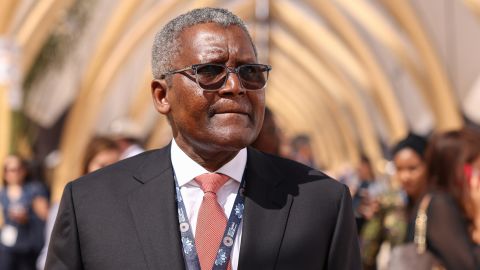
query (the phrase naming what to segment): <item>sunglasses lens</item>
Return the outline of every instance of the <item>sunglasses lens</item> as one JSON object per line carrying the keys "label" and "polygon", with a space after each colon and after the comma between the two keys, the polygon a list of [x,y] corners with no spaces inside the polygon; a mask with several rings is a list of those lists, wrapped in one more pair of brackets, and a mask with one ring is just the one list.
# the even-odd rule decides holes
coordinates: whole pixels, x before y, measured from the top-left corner
{"label": "sunglasses lens", "polygon": [[224,84],[226,77],[226,68],[220,65],[208,64],[206,65],[202,65],[197,67],[196,72],[197,81],[200,87],[206,90],[216,90],[221,88]]}
{"label": "sunglasses lens", "polygon": [[[202,89],[214,91],[223,87],[225,83],[228,74],[226,66],[215,64],[206,64],[196,66],[196,76],[197,82]],[[248,90],[259,90],[264,88],[266,84],[268,76],[269,67],[265,65],[258,65],[241,65],[238,69],[238,76],[241,82],[242,87]]]}
{"label": "sunglasses lens", "polygon": [[261,65],[243,65],[239,67],[239,77],[241,80],[242,86],[246,89],[253,90],[257,90],[261,89],[265,87],[268,76],[268,67]]}

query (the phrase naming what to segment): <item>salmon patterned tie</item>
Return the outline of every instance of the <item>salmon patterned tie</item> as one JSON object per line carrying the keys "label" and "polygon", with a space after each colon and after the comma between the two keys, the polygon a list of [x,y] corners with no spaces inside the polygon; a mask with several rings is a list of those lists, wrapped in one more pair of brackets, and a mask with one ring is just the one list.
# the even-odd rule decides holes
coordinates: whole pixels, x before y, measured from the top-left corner
{"label": "salmon patterned tie", "polygon": [[[218,203],[216,194],[219,188],[225,184],[229,178],[228,176],[216,173],[206,173],[195,178],[195,180],[200,186],[204,194],[203,200],[199,210],[196,228],[195,241],[201,269],[212,269],[226,226],[227,220],[224,212],[222,208]],[[229,262],[227,270],[231,270],[231,266]]]}

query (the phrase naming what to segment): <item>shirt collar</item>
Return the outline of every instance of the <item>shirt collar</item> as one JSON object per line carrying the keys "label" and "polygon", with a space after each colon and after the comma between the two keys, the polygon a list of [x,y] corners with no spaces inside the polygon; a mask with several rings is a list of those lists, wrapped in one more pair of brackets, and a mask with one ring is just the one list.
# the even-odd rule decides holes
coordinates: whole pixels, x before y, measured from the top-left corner
{"label": "shirt collar", "polygon": [[[173,138],[171,145],[171,158],[172,164],[176,179],[177,179],[179,186],[183,186],[192,180],[197,176],[208,172],[207,170],[193,160],[186,154],[182,151]],[[245,147],[239,151],[235,157],[216,171],[216,172],[224,174],[228,176],[238,182],[241,182],[246,165],[247,157],[247,151]]]}

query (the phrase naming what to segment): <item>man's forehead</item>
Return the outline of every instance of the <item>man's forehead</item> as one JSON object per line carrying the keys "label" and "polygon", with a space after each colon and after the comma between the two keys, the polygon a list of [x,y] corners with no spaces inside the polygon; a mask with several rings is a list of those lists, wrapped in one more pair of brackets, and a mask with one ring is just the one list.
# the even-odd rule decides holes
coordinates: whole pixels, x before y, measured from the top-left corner
{"label": "man's forehead", "polygon": [[[208,62],[210,57],[218,58],[222,55],[227,55],[233,52],[232,50],[241,52],[243,57],[251,58],[250,53],[255,59],[254,49],[248,36],[242,28],[236,25],[225,26],[214,23],[204,23],[188,27],[182,31],[179,37],[179,42],[180,48],[179,52],[181,56],[188,56],[188,55],[197,57]],[[237,46],[232,46],[232,44],[239,45]]]}
{"label": "man's forehead", "polygon": [[[193,46],[204,45],[206,44],[215,46],[214,45],[216,44],[223,45],[227,42],[227,36],[226,32],[223,31],[219,33],[218,32],[214,32],[202,30],[191,30],[194,31],[194,35],[192,35],[186,34],[184,38],[190,39],[192,42]],[[215,47],[211,48],[215,50]]]}
{"label": "man's forehead", "polygon": [[201,23],[189,26],[184,28],[179,34],[178,38],[183,39],[184,42],[193,38],[193,37],[197,38],[202,37],[206,40],[210,40],[215,39],[224,38],[229,35],[233,32],[240,33],[242,34],[241,38],[245,38],[245,39],[249,40],[248,33],[246,33],[244,29],[237,25],[231,24],[233,25],[224,25],[213,22],[208,22],[204,23]]}

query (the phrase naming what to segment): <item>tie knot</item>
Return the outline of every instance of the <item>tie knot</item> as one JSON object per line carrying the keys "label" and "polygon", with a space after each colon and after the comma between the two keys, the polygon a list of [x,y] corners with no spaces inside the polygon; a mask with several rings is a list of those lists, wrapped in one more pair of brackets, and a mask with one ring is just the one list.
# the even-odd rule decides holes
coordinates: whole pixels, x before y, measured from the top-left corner
{"label": "tie knot", "polygon": [[216,173],[206,173],[196,177],[195,180],[200,186],[200,187],[204,193],[211,192],[216,194],[219,188],[224,185],[229,178],[227,175]]}

